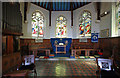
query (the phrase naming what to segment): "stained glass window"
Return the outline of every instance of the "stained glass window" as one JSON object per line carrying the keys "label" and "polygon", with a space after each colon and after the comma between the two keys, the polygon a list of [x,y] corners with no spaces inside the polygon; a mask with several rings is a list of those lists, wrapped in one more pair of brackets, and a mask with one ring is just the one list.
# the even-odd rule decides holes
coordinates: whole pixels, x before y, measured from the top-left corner
{"label": "stained glass window", "polygon": [[67,37],[66,36],[66,29],[67,21],[65,17],[61,16],[59,16],[56,21],[56,37],[61,38]]}
{"label": "stained glass window", "polygon": [[79,33],[80,37],[87,36],[91,36],[91,13],[88,11],[83,11],[80,17],[79,22]]}
{"label": "stained glass window", "polygon": [[117,30],[119,25],[120,27],[120,2],[117,2],[116,5],[116,28]]}
{"label": "stained glass window", "polygon": [[33,13],[32,16],[32,36],[35,37],[43,37],[43,32],[44,22],[44,18],[42,14],[38,11],[37,11]]}

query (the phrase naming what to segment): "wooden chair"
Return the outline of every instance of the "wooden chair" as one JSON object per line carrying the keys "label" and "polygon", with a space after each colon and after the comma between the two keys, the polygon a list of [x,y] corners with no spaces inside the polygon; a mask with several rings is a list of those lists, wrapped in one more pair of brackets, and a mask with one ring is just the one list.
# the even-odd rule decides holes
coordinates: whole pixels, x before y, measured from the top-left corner
{"label": "wooden chair", "polygon": [[97,71],[96,72],[97,78],[110,78],[108,77],[117,78],[119,77],[115,74],[115,72],[113,68],[113,60],[112,59],[100,58],[96,58],[97,66]]}

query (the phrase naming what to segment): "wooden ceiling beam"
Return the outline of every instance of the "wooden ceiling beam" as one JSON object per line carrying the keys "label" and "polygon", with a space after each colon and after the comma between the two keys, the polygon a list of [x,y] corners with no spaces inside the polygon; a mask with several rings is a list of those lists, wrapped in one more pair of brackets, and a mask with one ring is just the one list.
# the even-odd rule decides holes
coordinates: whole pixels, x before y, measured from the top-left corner
{"label": "wooden ceiling beam", "polygon": [[35,2],[36,3],[32,3],[42,8],[46,9],[47,11],[47,8],[44,8],[43,5],[43,1],[41,5],[42,6],[40,6]]}
{"label": "wooden ceiling beam", "polygon": [[96,3],[97,5],[97,20],[100,20],[100,4],[102,3],[98,2]]}
{"label": "wooden ceiling beam", "polygon": [[49,5],[50,7],[50,2],[48,2],[47,10],[48,9],[50,12]]}
{"label": "wooden ceiling beam", "polygon": [[24,2],[24,22],[27,21],[27,14],[28,2]]}
{"label": "wooden ceiling beam", "polygon": [[[56,2],[54,2],[54,9],[53,9],[53,2],[48,2],[48,4],[47,4],[47,2],[45,2],[45,5],[43,6],[43,2],[41,2],[41,3],[39,2],[39,3],[36,3],[36,2],[30,2],[32,3],[39,6],[40,7],[44,8],[45,9],[50,11],[51,8],[52,8],[52,12],[54,10],[54,11],[71,11],[71,8],[72,8],[72,10],[78,9],[76,9],[88,4],[92,2],[86,2],[86,3],[85,2],[70,2],[70,7],[71,7],[69,10],[67,9],[65,10],[65,7],[67,7],[65,6],[65,2],[64,2],[60,4],[60,9],[59,9],[59,3],[58,3],[58,6],[57,5]],[[51,7],[51,3],[52,3],[52,7]],[[46,5],[48,5],[47,8]],[[71,3],[73,4],[71,5]],[[57,7],[58,7],[58,10]],[[40,5],[41,4],[41,6]],[[62,4],[63,4],[63,5]],[[62,6],[61,5],[62,5]],[[74,8],[73,8],[74,7]]]}
{"label": "wooden ceiling beam", "polygon": [[41,7],[45,8],[43,7],[43,3],[42,1]]}
{"label": "wooden ceiling beam", "polygon": [[73,1],[72,4],[72,8],[74,6],[73,10],[75,10],[75,5]]}
{"label": "wooden ceiling beam", "polygon": [[76,2],[77,8],[79,7],[78,4],[78,2]]}
{"label": "wooden ceiling beam", "polygon": [[38,5],[39,7],[40,5],[40,1]]}
{"label": "wooden ceiling beam", "polygon": [[80,1],[79,4],[80,2],[80,6],[79,7],[82,5]]}
{"label": "wooden ceiling beam", "polygon": [[46,8],[46,3],[48,2],[45,2],[44,8]]}
{"label": "wooden ceiling beam", "polygon": [[53,7],[53,3],[52,2],[48,3],[50,4],[50,8],[49,15],[49,26],[51,26],[51,14]]}
{"label": "wooden ceiling beam", "polygon": [[72,7],[73,3],[71,1],[70,5],[71,11],[71,26],[73,26],[73,5]]}

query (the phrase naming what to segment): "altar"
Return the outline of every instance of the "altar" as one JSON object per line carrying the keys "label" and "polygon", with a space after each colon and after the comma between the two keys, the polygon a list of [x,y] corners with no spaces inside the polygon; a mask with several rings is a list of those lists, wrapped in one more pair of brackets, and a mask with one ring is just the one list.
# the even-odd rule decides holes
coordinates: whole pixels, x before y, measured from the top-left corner
{"label": "altar", "polygon": [[[66,45],[56,45],[56,53],[55,51],[56,55],[58,53],[66,53]],[[63,48],[63,49],[62,50],[62,48]]]}
{"label": "altar", "polygon": [[72,40],[72,38],[51,38],[51,42],[53,50],[54,55],[55,54],[59,54],[70,55],[70,52],[69,51],[71,46]]}

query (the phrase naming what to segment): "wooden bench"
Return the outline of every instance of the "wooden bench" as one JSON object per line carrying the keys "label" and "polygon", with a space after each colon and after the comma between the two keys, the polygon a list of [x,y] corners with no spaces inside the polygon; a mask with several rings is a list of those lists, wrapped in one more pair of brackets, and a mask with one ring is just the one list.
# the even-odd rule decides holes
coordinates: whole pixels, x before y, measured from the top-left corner
{"label": "wooden bench", "polygon": [[89,56],[90,55],[90,51],[99,51],[99,49],[72,49],[71,54],[72,56],[76,56],[76,52],[78,51],[81,55],[81,51],[85,51],[85,56]]}
{"label": "wooden bench", "polygon": [[[50,52],[50,49],[46,48],[47,47],[40,46],[36,44],[30,44],[29,47],[29,52],[33,51],[32,52],[35,56],[36,58],[38,51],[45,51],[46,56],[49,56]],[[31,53],[29,53],[29,54],[30,54]]]}

